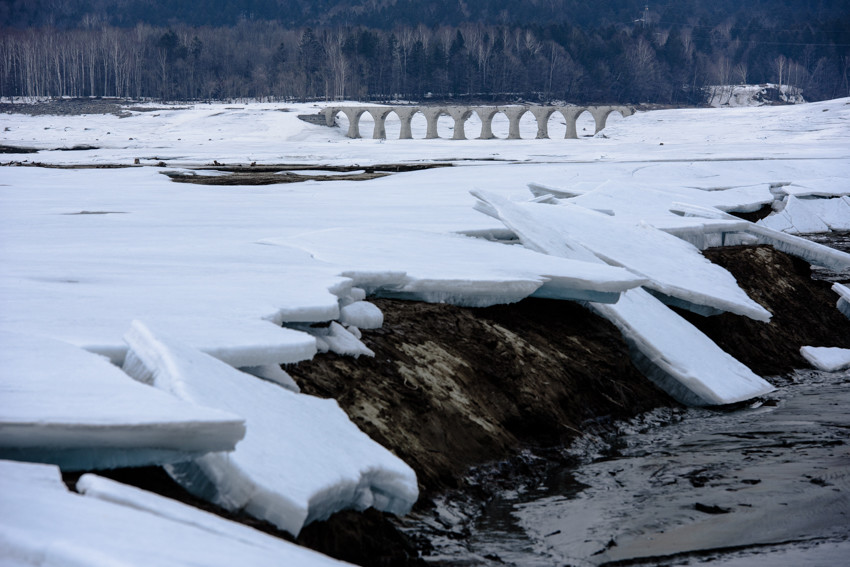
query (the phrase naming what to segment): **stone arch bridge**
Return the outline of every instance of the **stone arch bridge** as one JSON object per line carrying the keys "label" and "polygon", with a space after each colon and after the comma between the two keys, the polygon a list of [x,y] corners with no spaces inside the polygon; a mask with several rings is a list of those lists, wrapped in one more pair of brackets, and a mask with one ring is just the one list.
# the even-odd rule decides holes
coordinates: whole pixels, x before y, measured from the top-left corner
{"label": "stone arch bridge", "polygon": [[466,139],[465,122],[475,113],[481,121],[481,132],[477,139],[491,139],[496,138],[492,131],[492,123],[495,116],[501,112],[509,119],[509,132],[506,139],[521,139],[520,130],[520,119],[527,113],[531,113],[536,120],[538,128],[536,138],[548,138],[548,120],[554,113],[559,113],[564,117],[566,124],[566,139],[577,139],[576,122],[581,113],[587,112],[594,118],[596,134],[604,128],[609,115],[614,112],[618,112],[625,118],[635,113],[634,108],[626,106],[452,106],[336,106],[323,109],[319,114],[324,116],[325,125],[334,127],[338,114],[343,113],[348,119],[349,124],[347,136],[351,138],[360,138],[360,118],[367,113],[374,119],[373,139],[386,139],[385,123],[388,116],[393,113],[399,118],[401,125],[399,139],[412,139],[411,122],[416,113],[423,114],[427,122],[426,139],[438,138],[438,121],[441,116],[448,116],[454,120],[453,139],[458,140]]}

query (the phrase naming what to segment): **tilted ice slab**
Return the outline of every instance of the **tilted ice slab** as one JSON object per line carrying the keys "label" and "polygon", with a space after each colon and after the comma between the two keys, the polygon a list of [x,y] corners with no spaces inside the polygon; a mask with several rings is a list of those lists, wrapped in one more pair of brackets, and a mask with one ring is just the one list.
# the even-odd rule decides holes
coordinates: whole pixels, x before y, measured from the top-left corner
{"label": "tilted ice slab", "polygon": [[726,352],[695,327],[643,289],[625,292],[618,303],[613,305],[590,303],[590,307],[618,327],[631,347],[636,364],[644,374],[680,402],[690,405],[723,405],[747,400],[773,391],[774,387]]}
{"label": "tilted ice slab", "polygon": [[58,464],[64,469],[76,470],[165,464],[214,451],[230,451],[245,434],[244,419],[231,413],[184,402],[165,393],[138,383],[102,357],[52,339],[5,332],[0,333],[0,457]]}
{"label": "tilted ice slab", "polygon": [[822,347],[804,346],[799,350],[802,356],[817,369],[828,372],[840,371],[850,367],[850,349],[835,347]]}
{"label": "tilted ice slab", "polygon": [[[690,405],[722,405],[746,400],[772,391],[773,387],[719,347],[700,331],[643,289],[634,289],[623,293],[616,304],[589,303],[590,307],[618,327],[631,348],[636,364],[647,376],[677,400]],[[550,226],[549,219],[537,216],[539,207],[531,208],[490,195],[478,194],[495,209],[508,227],[515,231],[525,246],[546,253],[587,258],[589,251],[581,246],[569,243],[556,225]]]}
{"label": "tilted ice slab", "polygon": [[[480,191],[473,191],[474,195],[497,209],[501,219],[523,239],[522,232],[531,243],[537,239],[556,240],[560,246],[577,245],[586,250],[580,257],[574,252],[562,256],[586,259],[588,251],[609,264],[625,267],[649,280],[644,286],[667,298],[676,305],[701,311],[700,306],[747,316],[756,320],[767,321],[771,316],[769,312],[746,295],[729,272],[709,261],[691,244],[648,225],[619,222],[616,218],[569,203],[559,206],[543,205],[535,203],[511,203],[503,198]],[[531,238],[530,232],[541,233]]]}
{"label": "tilted ice slab", "polygon": [[307,549],[175,501],[91,475],[84,475],[77,484],[85,496],[68,491],[56,466],[0,461],[0,556],[4,565],[25,566],[72,566],[103,567],[156,565],[166,567],[201,565],[212,567],[287,565],[310,567],[327,567],[348,565]]}
{"label": "tilted ice slab", "polygon": [[356,284],[377,295],[480,307],[494,304],[515,302],[529,296],[569,299],[584,299],[608,302],[615,301],[620,292],[640,285],[645,279],[621,268],[541,255],[521,247],[509,246],[454,234],[442,234],[400,229],[353,230],[332,229],[301,234],[291,238],[267,241],[302,248],[320,260],[339,265],[343,275],[352,278]]}
{"label": "tilted ice slab", "polygon": [[850,318],[850,288],[842,284],[835,282],[831,289],[839,295],[836,305],[840,312],[844,314],[846,317]]}
{"label": "tilted ice slab", "polygon": [[828,177],[824,178],[800,180],[774,188],[774,192],[799,197],[833,197],[850,196],[850,181],[845,177]]}
{"label": "tilted ice slab", "polygon": [[235,367],[288,364],[311,359],[317,352],[315,339],[308,334],[259,319],[195,318],[172,318],[159,316],[146,323],[157,331],[162,330],[189,346],[206,353]]}
{"label": "tilted ice slab", "polygon": [[687,202],[706,207],[714,207],[727,212],[754,212],[775,200],[768,184],[733,187],[708,191],[703,189],[655,184],[651,185],[618,181],[605,183],[593,190],[570,199],[570,202],[592,209],[611,209],[617,216],[636,217],[659,215],[670,216],[669,207],[673,202]]}
{"label": "tilted ice slab", "polygon": [[757,222],[758,225],[791,234],[810,234],[850,230],[850,197],[845,196],[832,198],[800,198],[790,194],[786,199],[784,208],[780,211],[773,213]]}
{"label": "tilted ice slab", "polygon": [[164,337],[155,335],[137,320],[125,337],[130,348],[124,370],[133,377],[191,402],[219,408],[245,416],[247,433],[232,453],[213,453],[186,463],[166,467],[170,474],[191,492],[230,510],[242,510],[296,535],[308,522],[326,518],[339,510],[351,508],[362,510],[370,506],[396,514],[407,513],[419,495],[416,478],[412,469],[357,428],[334,401],[295,393],[268,382],[251,377],[203,353]]}
{"label": "tilted ice slab", "polygon": [[[747,223],[746,227],[744,232],[755,237],[757,243],[768,244],[783,252],[803,259],[811,264],[816,265],[840,272],[846,270],[850,270],[850,254],[794,235],[785,233],[756,223]],[[682,214],[710,218],[736,218],[717,209],[702,207],[680,203],[676,203],[670,209]]]}

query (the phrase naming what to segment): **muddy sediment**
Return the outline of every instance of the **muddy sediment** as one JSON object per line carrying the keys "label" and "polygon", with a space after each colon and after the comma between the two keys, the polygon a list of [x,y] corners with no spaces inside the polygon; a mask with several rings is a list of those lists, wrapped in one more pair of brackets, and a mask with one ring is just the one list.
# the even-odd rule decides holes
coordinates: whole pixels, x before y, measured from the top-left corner
{"label": "muddy sediment", "polygon": [[[417,508],[428,507],[432,496],[444,490],[481,492],[482,487],[465,485],[465,474],[472,465],[516,456],[523,447],[545,454],[547,448],[561,447],[601,420],[624,419],[653,407],[676,404],[635,369],[617,329],[573,302],[528,299],[516,304],[479,309],[379,299],[374,301],[386,315],[382,329],[364,332],[363,342],[376,353],[375,358],[347,358],[328,354],[287,369],[308,394],[335,398],[360,428],[404,459],[416,470],[423,493]],[[766,246],[706,250],[706,256],[734,274],[742,288],[774,314],[769,324],[730,314],[710,317],[682,313],[737,358],[763,376],[770,377],[809,366],[798,352],[801,345],[850,347],[850,321],[835,309],[836,297],[828,282],[812,280],[809,264]],[[367,519],[356,515],[341,515],[306,528],[300,542],[339,558],[365,565],[417,565],[409,540],[393,548],[360,536],[373,530],[393,533],[392,522],[375,513]]]}

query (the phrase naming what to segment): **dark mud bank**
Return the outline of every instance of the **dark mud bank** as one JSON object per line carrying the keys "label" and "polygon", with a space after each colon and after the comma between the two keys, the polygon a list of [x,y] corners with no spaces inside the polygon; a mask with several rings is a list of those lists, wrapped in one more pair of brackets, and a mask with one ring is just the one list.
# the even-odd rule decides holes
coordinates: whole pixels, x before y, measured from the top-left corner
{"label": "dark mud bank", "polygon": [[[309,362],[286,368],[308,394],[334,398],[362,430],[407,461],[417,472],[422,494],[417,509],[427,508],[436,494],[447,490],[473,493],[485,500],[487,489],[480,481],[467,482],[469,467],[487,462],[515,459],[508,468],[522,467],[521,449],[553,461],[562,458],[557,449],[601,422],[628,418],[651,408],[676,404],[635,369],[617,329],[575,303],[529,299],[513,305],[476,309],[379,299],[374,301],[386,315],[382,329],[364,332],[363,340],[376,354],[375,358],[349,358],[322,354]],[[850,347],[850,321],[835,309],[836,298],[828,282],[813,280],[809,265],[767,246],[725,248],[706,251],[706,256],[731,271],[745,290],[775,315],[768,325],[730,314],[708,318],[682,313],[729,352],[762,376],[773,376],[808,366],[798,353],[801,345]],[[395,528],[392,520],[374,512],[366,515],[345,513],[304,529],[299,542],[336,557],[363,565],[414,565],[428,542],[410,542]]]}

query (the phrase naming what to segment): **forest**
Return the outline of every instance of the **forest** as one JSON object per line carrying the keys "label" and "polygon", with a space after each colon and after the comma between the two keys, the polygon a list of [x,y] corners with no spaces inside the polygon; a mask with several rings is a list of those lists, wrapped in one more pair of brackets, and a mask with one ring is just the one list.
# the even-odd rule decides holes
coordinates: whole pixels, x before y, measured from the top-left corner
{"label": "forest", "polygon": [[161,0],[1,0],[0,5],[0,96],[92,96],[187,101],[247,98],[262,100],[454,100],[510,102],[701,104],[707,85],[773,83],[798,87],[808,101],[850,96],[850,10],[844,1],[683,0],[664,4],[608,0],[581,2],[574,0],[317,0],[211,0],[204,2],[169,2]]}

